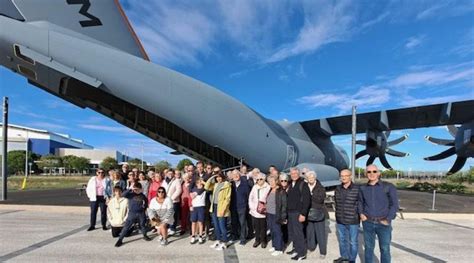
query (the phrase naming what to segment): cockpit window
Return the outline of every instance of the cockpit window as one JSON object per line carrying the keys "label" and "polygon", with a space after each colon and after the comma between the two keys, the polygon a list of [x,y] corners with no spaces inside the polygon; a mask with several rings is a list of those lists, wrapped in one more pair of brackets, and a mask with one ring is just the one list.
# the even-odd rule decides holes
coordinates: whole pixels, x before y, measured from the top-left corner
{"label": "cockpit window", "polygon": [[14,3],[13,4],[12,0],[0,0],[0,15],[4,16],[21,21],[25,21],[25,19],[18,10]]}

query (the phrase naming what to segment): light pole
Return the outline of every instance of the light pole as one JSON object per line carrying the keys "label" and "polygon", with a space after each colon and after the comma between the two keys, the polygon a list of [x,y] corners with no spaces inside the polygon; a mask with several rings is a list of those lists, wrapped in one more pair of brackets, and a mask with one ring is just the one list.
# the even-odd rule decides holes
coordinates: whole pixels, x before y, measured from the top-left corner
{"label": "light pole", "polygon": [[141,171],[144,171],[144,160],[143,162],[144,154],[144,149],[143,142],[141,142]]}

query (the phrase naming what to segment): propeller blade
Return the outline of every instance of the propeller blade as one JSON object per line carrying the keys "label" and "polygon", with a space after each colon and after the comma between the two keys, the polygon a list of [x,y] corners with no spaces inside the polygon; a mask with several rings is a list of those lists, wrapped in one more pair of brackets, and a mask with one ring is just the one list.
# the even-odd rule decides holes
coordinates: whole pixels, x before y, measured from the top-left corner
{"label": "propeller blade", "polygon": [[392,131],[389,130],[385,131],[385,135],[387,139],[390,135],[392,133],[390,132]]}
{"label": "propeller blade", "polygon": [[388,160],[387,160],[385,155],[382,155],[379,157],[380,161],[384,167],[390,170],[394,170],[393,169],[388,162]]}
{"label": "propeller blade", "polygon": [[366,141],[364,140],[356,140],[356,144],[360,145],[364,145],[365,146],[366,145]]}
{"label": "propeller blade", "polygon": [[390,146],[388,147],[396,145],[404,141],[408,138],[408,135],[407,134],[399,138],[392,141],[388,142],[388,146]]}
{"label": "propeller blade", "polygon": [[450,134],[455,138],[458,131],[458,128],[454,125],[448,125],[447,128]]}
{"label": "propeller blade", "polygon": [[409,156],[409,153],[400,152],[392,149],[387,149],[386,153],[392,156],[399,157],[404,157]]}
{"label": "propeller blade", "polygon": [[425,157],[424,160],[428,160],[431,161],[444,159],[453,155],[457,152],[456,151],[455,147],[451,147],[451,148],[436,155],[428,157]]}
{"label": "propeller blade", "polygon": [[459,171],[463,167],[466,162],[467,158],[465,157],[460,157],[458,156],[454,164],[450,170],[449,169],[448,175],[454,174],[455,173]]}
{"label": "propeller blade", "polygon": [[357,159],[367,154],[367,151],[365,150],[361,150],[363,151],[358,152],[355,157]]}
{"label": "propeller blade", "polygon": [[366,163],[366,167],[367,166],[373,163],[376,158],[377,157],[371,156],[370,156]]}
{"label": "propeller blade", "polygon": [[432,143],[436,144],[436,145],[453,146],[454,146],[454,140],[440,139],[428,136],[425,136],[425,139]]}

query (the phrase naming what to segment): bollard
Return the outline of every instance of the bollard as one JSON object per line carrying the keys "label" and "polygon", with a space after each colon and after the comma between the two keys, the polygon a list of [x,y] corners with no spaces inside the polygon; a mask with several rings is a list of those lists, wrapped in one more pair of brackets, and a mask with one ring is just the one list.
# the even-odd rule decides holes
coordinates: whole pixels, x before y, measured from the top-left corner
{"label": "bollard", "polygon": [[432,208],[429,210],[433,211],[436,211],[437,209],[435,208],[436,194],[436,190],[433,190],[433,195],[432,204]]}

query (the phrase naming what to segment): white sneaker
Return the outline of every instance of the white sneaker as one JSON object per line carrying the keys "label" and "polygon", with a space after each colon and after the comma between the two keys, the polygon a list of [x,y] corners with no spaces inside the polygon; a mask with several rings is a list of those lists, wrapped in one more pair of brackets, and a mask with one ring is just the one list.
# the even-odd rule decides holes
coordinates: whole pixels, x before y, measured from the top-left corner
{"label": "white sneaker", "polygon": [[221,244],[217,247],[214,249],[220,251],[225,249],[228,247],[223,243]]}
{"label": "white sneaker", "polygon": [[176,232],[174,230],[168,229],[168,235],[173,236]]}
{"label": "white sneaker", "polygon": [[320,259],[325,259],[326,257],[326,255],[320,255]]}
{"label": "white sneaker", "polygon": [[158,237],[159,242],[160,241],[164,240],[163,239],[163,238],[160,234]]}
{"label": "white sneaker", "polygon": [[276,248],[272,247],[268,249],[269,252],[273,252],[276,250],[274,249]]}
{"label": "white sneaker", "polygon": [[197,240],[195,237],[196,236],[192,236],[190,242],[190,244],[194,244],[198,241]]}
{"label": "white sneaker", "polygon": [[204,243],[204,239],[200,236],[198,239],[198,242],[199,244],[203,244]]}
{"label": "white sneaker", "polygon": [[216,242],[208,247],[215,249],[219,246],[220,246],[220,242],[218,241],[216,241]]}
{"label": "white sneaker", "polygon": [[274,256],[278,256],[283,254],[283,252],[281,251],[275,251],[270,255]]}
{"label": "white sneaker", "polygon": [[167,239],[163,239],[164,240],[161,240],[160,244],[162,245],[160,246],[164,246],[168,245],[168,240]]}

